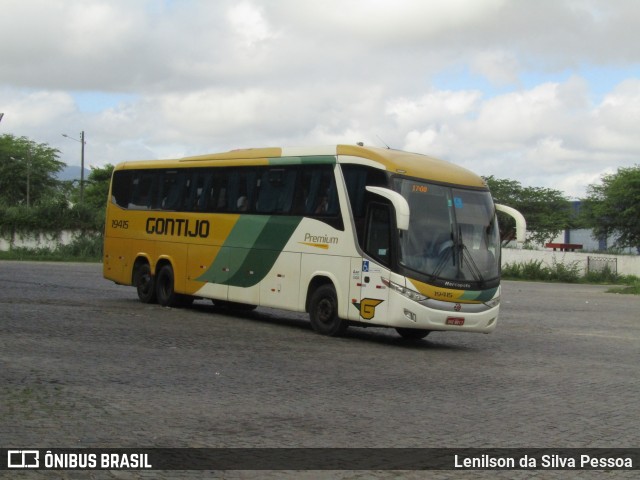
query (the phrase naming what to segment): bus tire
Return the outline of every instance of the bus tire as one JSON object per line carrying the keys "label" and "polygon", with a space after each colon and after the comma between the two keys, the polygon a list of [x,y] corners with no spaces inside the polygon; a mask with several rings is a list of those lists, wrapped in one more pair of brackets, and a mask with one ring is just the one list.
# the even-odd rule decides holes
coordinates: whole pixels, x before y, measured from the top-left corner
{"label": "bus tire", "polygon": [[161,268],[156,276],[156,296],[159,304],[166,307],[175,307],[180,305],[180,295],[175,292],[174,285],[174,274],[171,265],[168,264],[161,267]]}
{"label": "bus tire", "polygon": [[154,277],[152,276],[150,267],[148,263],[143,263],[137,267],[134,273],[133,283],[136,288],[139,300],[144,303],[155,303],[157,299]]}
{"label": "bus tire", "polygon": [[320,334],[331,336],[338,336],[344,333],[348,327],[348,323],[338,317],[338,304],[336,291],[333,285],[325,284],[318,287],[313,293],[310,299],[309,308],[309,312],[311,323],[313,330]]}
{"label": "bus tire", "polygon": [[405,339],[413,340],[417,340],[425,338],[432,331],[427,330],[412,328],[401,328],[399,327],[395,329],[399,335]]}

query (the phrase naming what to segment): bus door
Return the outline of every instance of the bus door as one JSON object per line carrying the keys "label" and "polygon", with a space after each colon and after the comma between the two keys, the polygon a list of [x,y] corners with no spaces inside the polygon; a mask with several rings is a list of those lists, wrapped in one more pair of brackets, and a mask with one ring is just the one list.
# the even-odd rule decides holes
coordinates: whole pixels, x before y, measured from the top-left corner
{"label": "bus door", "polygon": [[376,320],[382,322],[387,318],[389,289],[383,280],[388,280],[390,271],[388,266],[391,260],[391,240],[392,226],[391,207],[387,204],[371,202],[367,210],[365,232],[363,249],[369,258],[364,257],[362,261],[360,283],[360,297],[359,302],[360,320],[364,322]]}

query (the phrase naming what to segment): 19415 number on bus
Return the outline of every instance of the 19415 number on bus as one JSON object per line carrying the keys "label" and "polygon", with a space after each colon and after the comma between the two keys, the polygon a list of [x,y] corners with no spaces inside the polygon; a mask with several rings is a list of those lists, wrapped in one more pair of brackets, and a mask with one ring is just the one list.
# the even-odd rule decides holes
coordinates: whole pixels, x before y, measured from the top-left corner
{"label": "19415 number on bus", "polygon": [[115,228],[128,229],[128,220],[119,220],[113,219],[112,222],[112,228]]}

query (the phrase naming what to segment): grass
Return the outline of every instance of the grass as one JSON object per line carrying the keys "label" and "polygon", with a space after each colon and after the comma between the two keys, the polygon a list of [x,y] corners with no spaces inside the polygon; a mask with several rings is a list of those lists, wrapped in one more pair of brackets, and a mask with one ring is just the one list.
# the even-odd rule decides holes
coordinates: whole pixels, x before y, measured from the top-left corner
{"label": "grass", "polygon": [[581,277],[579,264],[576,262],[566,264],[555,262],[550,266],[545,265],[541,260],[531,260],[523,263],[506,264],[502,269],[502,277],[506,279],[543,281],[554,282],[575,283],[579,282]]}
{"label": "grass", "polygon": [[629,294],[640,295],[640,280],[637,280],[630,285],[618,287],[613,287],[607,290],[608,293]]}
{"label": "grass", "polygon": [[530,261],[505,265],[502,269],[502,279],[554,282],[617,285],[607,291],[611,293],[634,294],[640,294],[640,279],[632,275],[620,275],[606,267],[602,271],[592,272],[582,275],[581,268],[578,262],[573,262],[566,264],[555,262],[550,266],[545,265],[541,260],[530,260]]}

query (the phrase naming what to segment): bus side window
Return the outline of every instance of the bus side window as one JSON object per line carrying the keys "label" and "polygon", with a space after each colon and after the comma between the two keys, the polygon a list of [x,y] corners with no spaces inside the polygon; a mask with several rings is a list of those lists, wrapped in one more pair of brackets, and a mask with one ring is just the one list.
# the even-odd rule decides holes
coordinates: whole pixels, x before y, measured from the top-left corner
{"label": "bus side window", "polygon": [[388,186],[388,183],[385,171],[375,168],[360,165],[350,164],[343,164],[342,167],[352,212],[359,246],[364,249],[365,239],[365,216],[367,212],[368,205],[372,202],[376,201],[379,197],[371,193],[366,191],[366,186]]}
{"label": "bus side window", "polygon": [[299,215],[304,215],[324,222],[339,230],[344,230],[335,180],[334,167],[330,165],[301,166],[296,182],[296,187],[294,207],[291,213]]}
{"label": "bus side window", "polygon": [[336,216],[339,210],[338,198],[333,171],[329,168],[325,167],[315,167],[306,171],[301,175],[301,179],[298,183],[298,189],[302,191],[297,194],[299,198],[297,208],[303,210],[304,214],[311,216]]}
{"label": "bus side window", "polygon": [[189,193],[189,201],[185,206],[187,211],[206,212],[214,211],[217,201],[216,193],[214,190],[214,173],[212,169],[197,169],[193,174],[191,181],[191,185]]}
{"label": "bus side window", "polygon": [[389,205],[377,203],[371,203],[368,208],[366,234],[366,238],[364,247],[364,251],[373,258],[383,264],[388,266],[390,263],[391,241],[390,235],[391,231],[391,218]]}
{"label": "bus side window", "polygon": [[125,170],[123,171],[118,171],[114,172],[112,184],[112,194],[111,201],[120,207],[124,208],[128,208],[130,201],[132,190],[132,171]]}
{"label": "bus side window", "polygon": [[293,194],[292,203],[290,213],[293,215],[305,215],[306,201],[308,196],[311,173],[303,169],[297,168],[296,172],[297,174],[295,188]]}
{"label": "bus side window", "polygon": [[220,212],[224,212],[228,211],[227,193],[229,188],[229,176],[227,170],[220,170],[216,169],[214,175],[211,196],[210,211]]}
{"label": "bus side window", "polygon": [[259,193],[256,205],[256,211],[259,213],[282,213],[286,214],[291,211],[296,183],[296,171],[291,168],[272,168],[265,171],[261,176]]}
{"label": "bus side window", "polygon": [[250,169],[235,169],[228,173],[228,184],[226,190],[227,205],[225,211],[230,212],[234,212],[245,213],[254,211],[257,186],[257,172],[252,168]]}
{"label": "bus side window", "polygon": [[158,175],[157,171],[149,170],[135,171],[132,184],[133,189],[131,199],[128,208],[133,209],[149,209],[154,208],[153,196],[154,196],[155,185]]}
{"label": "bus side window", "polygon": [[178,211],[183,210],[183,206],[186,195],[185,192],[185,188],[187,184],[186,173],[182,171],[174,171],[164,171],[162,177],[160,184],[159,200],[159,207],[164,210]]}

